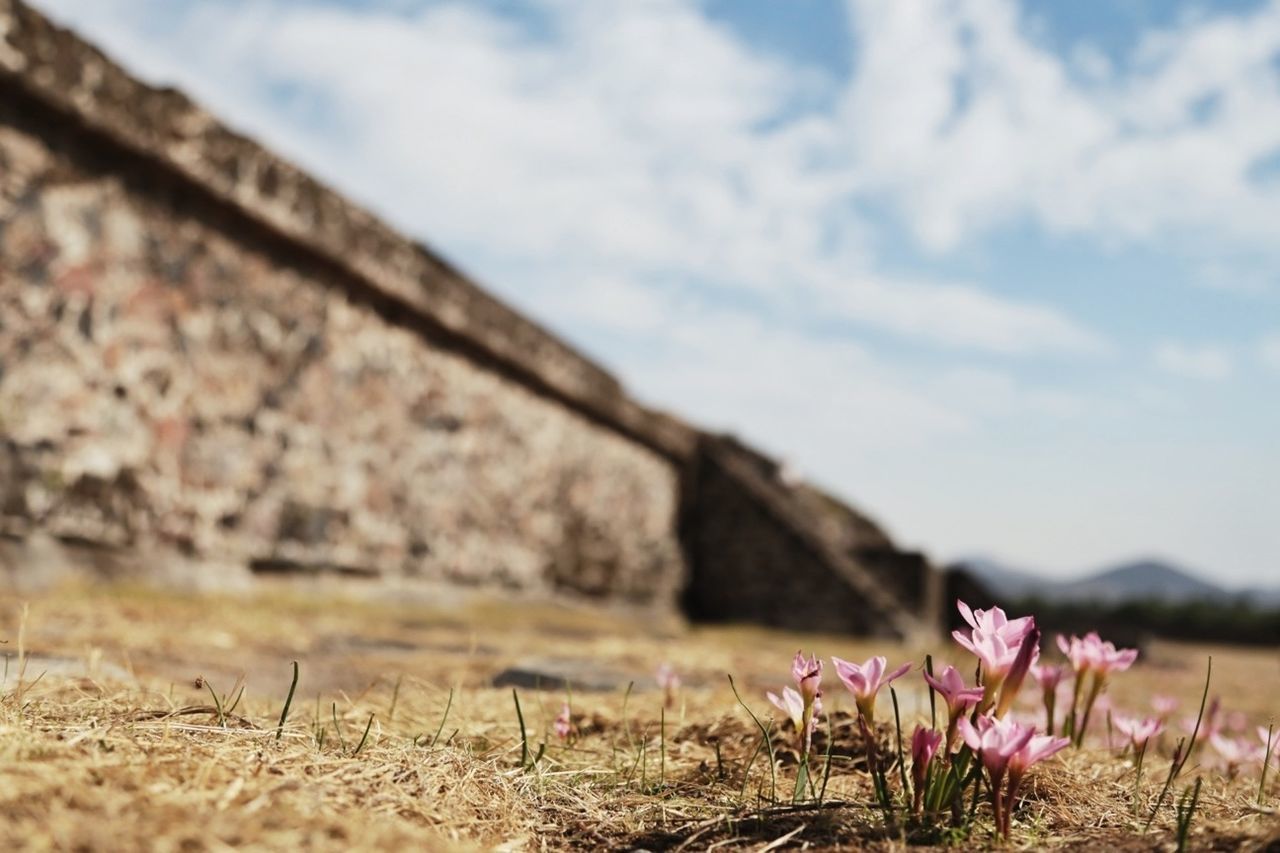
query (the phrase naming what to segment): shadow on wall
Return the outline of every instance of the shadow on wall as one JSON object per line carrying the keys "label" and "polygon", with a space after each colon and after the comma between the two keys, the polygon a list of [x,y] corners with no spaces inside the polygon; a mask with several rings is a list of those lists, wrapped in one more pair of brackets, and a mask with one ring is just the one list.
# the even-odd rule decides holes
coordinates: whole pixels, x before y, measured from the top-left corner
{"label": "shadow on wall", "polygon": [[937,633],[937,575],[921,554],[899,550],[878,526],[843,503],[803,483],[791,482],[774,462],[729,437],[705,435],[685,476],[680,532],[691,574],[682,597],[685,612],[695,620],[756,622],[783,628],[900,637]]}

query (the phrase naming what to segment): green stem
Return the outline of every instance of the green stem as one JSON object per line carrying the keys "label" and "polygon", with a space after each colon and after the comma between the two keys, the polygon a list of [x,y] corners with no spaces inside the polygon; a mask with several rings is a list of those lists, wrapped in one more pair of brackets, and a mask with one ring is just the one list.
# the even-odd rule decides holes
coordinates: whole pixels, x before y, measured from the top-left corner
{"label": "green stem", "polygon": [[1075,747],[1080,747],[1087,732],[1093,707],[1104,685],[1104,680],[1101,674],[1095,672],[1092,679],[1091,686],[1084,708],[1079,727],[1075,734]]}
{"label": "green stem", "polygon": [[771,799],[776,801],[776,772],[775,767],[776,759],[769,732],[750,708],[742,699],[738,691],[731,675],[727,675],[729,683],[736,699],[755,723],[761,732],[768,751],[771,788]]}
{"label": "green stem", "polygon": [[525,722],[519,701],[517,690],[513,688],[512,693],[518,720],[520,733],[522,750],[520,766],[523,770],[528,766],[529,752]]}
{"label": "green stem", "polygon": [[1133,793],[1133,808],[1132,813],[1136,818],[1139,808],[1139,801],[1144,759],[1146,750],[1148,745],[1148,741],[1144,741],[1138,749],[1136,760],[1134,792]]}
{"label": "green stem", "polygon": [[281,737],[295,693],[299,678],[299,665],[296,660],[292,662],[293,673],[291,683],[278,724],[275,740],[279,741]]}
{"label": "green stem", "polygon": [[1268,766],[1271,759],[1273,747],[1273,740],[1275,724],[1271,722],[1268,728],[1268,736],[1266,744],[1266,748],[1263,757],[1263,765],[1261,771],[1257,801],[1259,806],[1263,805]]}

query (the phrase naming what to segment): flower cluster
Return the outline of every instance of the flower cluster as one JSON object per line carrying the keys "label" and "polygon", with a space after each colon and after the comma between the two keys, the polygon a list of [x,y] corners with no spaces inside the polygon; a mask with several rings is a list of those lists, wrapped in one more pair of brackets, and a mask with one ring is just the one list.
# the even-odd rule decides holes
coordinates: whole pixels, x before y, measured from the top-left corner
{"label": "flower cluster", "polygon": [[1090,632],[1083,637],[1058,635],[1058,646],[1069,661],[1074,675],[1074,684],[1071,709],[1065,724],[1065,734],[1072,737],[1077,746],[1082,743],[1090,722],[1093,709],[1111,674],[1126,670],[1135,662],[1138,654],[1137,649],[1117,649],[1113,643],[1102,640],[1096,632]]}
{"label": "flower cluster", "polygon": [[[1009,837],[1025,778],[1032,768],[1070,746],[1083,746],[1092,718],[1106,719],[1106,738],[1094,741],[1098,747],[1133,759],[1133,816],[1150,807],[1149,824],[1158,815],[1185,765],[1194,757],[1194,767],[1220,766],[1229,777],[1259,766],[1258,802],[1261,807],[1269,770],[1280,753],[1280,734],[1273,724],[1250,733],[1248,716],[1210,699],[1208,675],[1197,715],[1181,722],[1188,736],[1169,741],[1177,700],[1165,695],[1151,696],[1150,708],[1133,714],[1115,707],[1105,693],[1111,678],[1135,665],[1138,650],[1118,648],[1095,633],[1056,637],[1061,659],[1041,662],[1041,630],[1032,616],[1009,618],[1001,608],[975,609],[958,600],[956,606],[966,626],[951,635],[974,660],[936,670],[927,655],[920,673],[929,693],[929,725],[915,725],[906,748],[895,682],[911,672],[910,662],[891,667],[885,656],[873,656],[860,663],[833,656],[828,661],[853,700],[855,722],[877,808],[894,834],[914,832],[936,840],[945,820],[964,837],[986,791],[997,836]],[[798,803],[809,795],[822,804],[832,768],[833,749],[842,727],[828,719],[826,764],[821,773],[811,772],[813,740],[824,716],[823,659],[799,649],[791,662],[791,682],[766,697],[791,723],[799,756],[791,802]],[[1142,797],[1143,761],[1149,750],[1170,759],[1168,775],[1158,798]],[[772,801],[777,798],[773,732],[742,698],[730,676],[730,687],[759,729],[762,746],[767,747]],[[573,748],[582,733],[569,702],[564,701],[550,728],[567,748]],[[675,705],[682,680],[665,662],[655,672],[654,681],[663,693],[663,713]],[[1199,794],[1199,779],[1177,801],[1179,839],[1184,838]],[[886,686],[892,696],[896,736],[876,724],[877,701]],[[521,728],[522,768],[535,767],[546,743],[530,761],[518,696],[515,705]],[[660,780],[665,769],[665,715],[660,722]],[[938,698],[945,709],[945,726],[939,724]],[[1023,695],[1022,688],[1029,680],[1035,685]],[[759,750],[746,763],[745,777]],[[1027,706],[1040,703],[1043,715]]]}
{"label": "flower cluster", "polygon": [[[1131,755],[1134,761],[1134,816],[1138,814],[1144,756],[1153,748],[1173,757],[1167,783],[1151,814],[1159,811],[1172,782],[1195,751],[1212,749],[1218,763],[1232,776],[1248,765],[1262,764],[1262,784],[1270,761],[1280,754],[1280,735],[1273,726],[1257,730],[1258,742],[1245,733],[1247,719],[1241,714],[1224,712],[1217,700],[1201,705],[1201,714],[1184,724],[1190,737],[1182,739],[1171,749],[1160,744],[1178,704],[1171,696],[1155,695],[1147,712],[1127,713],[1112,707],[1104,692],[1113,676],[1130,668],[1138,658],[1138,650],[1118,648],[1095,633],[1056,637],[1061,662],[1041,661],[1041,631],[1032,615],[1010,619],[1001,608],[975,609],[958,600],[956,606],[967,627],[952,633],[957,644],[974,657],[977,668],[949,665],[935,672],[931,658],[926,658],[921,677],[929,692],[930,725],[916,725],[905,749],[897,695],[893,694],[897,737],[885,744],[884,727],[876,727],[877,700],[884,689],[910,672],[910,662],[891,667],[885,656],[873,656],[860,663],[833,656],[828,661],[851,697],[876,803],[889,825],[924,828],[934,833],[943,820],[964,829],[984,791],[988,794],[996,834],[1009,837],[1022,786],[1031,768],[1070,746],[1082,746],[1094,717],[1106,717],[1107,748]],[[831,768],[831,754],[821,775],[809,771],[814,737],[824,716],[823,659],[800,650],[791,661],[791,682],[766,697],[792,723],[799,759],[793,798],[822,797]],[[654,675],[667,709],[673,707],[681,680],[666,663]],[[579,734],[567,701],[552,725],[556,735],[571,745]],[[1035,684],[1027,698],[1043,706],[1043,717],[1017,706],[1027,682]],[[773,758],[770,729],[751,713]],[[945,708],[945,727],[938,724],[937,698]],[[835,723],[831,721],[828,748],[835,742]],[[964,672],[975,672],[968,684]]]}
{"label": "flower cluster", "polygon": [[[919,820],[932,821],[947,815],[959,821],[966,792],[973,791],[984,773],[998,833],[1007,837],[1022,781],[1030,768],[1074,743],[1080,744],[1110,675],[1131,666],[1138,652],[1120,649],[1094,635],[1058,638],[1067,664],[1040,664],[1041,633],[1031,615],[1012,619],[999,607],[975,610],[959,600],[956,607],[969,628],[952,632],[956,642],[978,660],[976,683],[969,685],[959,669],[950,665],[935,673],[928,661],[923,676],[932,697],[941,697],[946,709],[946,729],[918,725],[911,738],[909,783],[905,754],[901,758],[905,806]],[[882,689],[909,672],[909,662],[890,669],[887,658],[876,655],[859,664],[835,656],[830,660],[837,676],[852,696],[879,807],[889,816],[897,806],[891,775],[886,770],[893,762],[883,760],[875,727],[877,699]],[[793,684],[767,696],[792,721],[799,741],[802,779],[806,777],[813,734],[822,715],[822,660],[797,651],[792,667]],[[1011,712],[1029,675],[1034,679],[1045,707],[1045,727],[1040,730]],[[1138,750],[1160,733],[1164,725],[1162,718],[1131,719],[1118,717],[1116,726]],[[1072,703],[1056,735],[1056,699],[1069,678],[1072,682]]]}

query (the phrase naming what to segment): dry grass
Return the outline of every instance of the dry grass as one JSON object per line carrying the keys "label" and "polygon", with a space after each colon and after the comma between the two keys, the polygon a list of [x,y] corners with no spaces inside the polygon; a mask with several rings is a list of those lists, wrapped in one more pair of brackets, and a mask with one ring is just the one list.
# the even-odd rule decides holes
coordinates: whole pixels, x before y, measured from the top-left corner
{"label": "dry grass", "polygon": [[[970,839],[887,832],[869,803],[870,791],[847,718],[838,714],[833,769],[824,807],[770,805],[770,775],[762,755],[742,774],[759,744],[759,732],[734,701],[724,676],[732,672],[752,708],[764,714],[763,688],[781,683],[797,646],[855,658],[874,649],[845,638],[788,635],[745,628],[697,629],[555,607],[341,601],[287,592],[251,597],[190,597],[131,589],[76,588],[34,596],[24,625],[18,600],[0,600],[0,633],[8,658],[0,715],[0,843],[3,849],[433,848],[539,848],[760,849],[767,845],[898,849],[904,843],[989,845],[990,828],[984,817]],[[1132,816],[1132,766],[1100,749],[1060,757],[1028,780],[1012,846],[1149,850],[1171,841],[1172,812],[1167,806],[1149,835]],[[564,692],[520,690],[531,751],[546,750],[532,771],[520,769],[522,747],[510,689],[490,686],[496,672],[529,657],[577,658],[606,666],[637,687],[573,695],[577,742],[563,746],[549,731]],[[1195,849],[1259,848],[1280,833],[1280,786],[1270,784],[1265,809],[1256,807],[1257,779],[1207,775],[1192,840]],[[1279,707],[1280,662],[1273,653],[1215,649],[1215,686],[1259,720]],[[1192,706],[1202,678],[1203,651],[1162,645],[1114,687],[1116,704],[1135,703],[1153,692],[1176,693]],[[674,662],[687,682],[678,707],[666,713],[649,674],[662,659]],[[780,740],[776,799],[789,803],[796,762]],[[287,725],[278,741],[275,727],[289,686],[292,660],[300,660],[302,676]],[[1151,759],[1141,797],[1153,802],[1168,763]],[[896,660],[923,651],[878,646]],[[247,690],[232,712],[227,712],[243,673]],[[903,693],[903,706],[920,707],[920,695]],[[27,666],[19,681],[19,633]],[[210,686],[225,708],[222,726]],[[371,714],[368,739],[356,751]]]}

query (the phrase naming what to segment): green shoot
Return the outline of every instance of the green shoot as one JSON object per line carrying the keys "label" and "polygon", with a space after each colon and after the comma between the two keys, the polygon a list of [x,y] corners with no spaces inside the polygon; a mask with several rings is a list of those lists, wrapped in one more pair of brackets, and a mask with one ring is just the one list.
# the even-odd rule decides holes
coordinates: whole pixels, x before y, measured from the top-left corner
{"label": "green shoot", "polygon": [[764,737],[758,741],[743,770],[743,778],[739,793],[739,799],[745,797],[745,793],[749,778],[750,771],[756,758],[764,747],[766,741]]}
{"label": "green shoot", "polygon": [[1140,747],[1136,747],[1137,751],[1136,757],[1135,778],[1133,797],[1133,806],[1132,813],[1136,818],[1139,808],[1139,801],[1145,753],[1150,741],[1143,741]]}
{"label": "green shoot", "polygon": [[363,734],[357,746],[352,754],[354,756],[358,755],[364,746],[368,738],[372,724],[374,720],[375,714],[371,712]]}
{"label": "green shoot", "polygon": [[629,719],[627,715],[627,710],[630,696],[634,687],[634,681],[630,681],[627,686],[624,696],[621,713],[624,729],[627,739],[629,749],[634,750],[635,746]]}
{"label": "green shoot", "polygon": [[1178,777],[1195,746],[1205,711],[1212,673],[1212,655],[1208,659],[1206,678],[1199,710],[1190,740],[1186,744],[1186,749],[1182,750],[1181,740],[1164,787],[1144,826],[1144,832],[1149,830],[1171,787]]}
{"label": "green shoot", "polygon": [[216,711],[220,727],[226,728],[226,717],[221,700],[219,698],[211,683],[206,679],[203,683],[212,696]]}
{"label": "green shoot", "polygon": [[278,743],[281,737],[295,693],[299,678],[299,665],[296,660],[292,662],[293,673],[291,684],[281,713],[276,732],[275,739]]}
{"label": "green shoot", "polygon": [[392,723],[398,700],[403,679],[403,673],[397,677],[394,687],[387,714],[387,720],[389,726]]}
{"label": "green shoot", "polygon": [[891,685],[889,688],[894,712],[897,754],[902,790],[904,794],[909,789],[905,766],[902,736],[898,698],[894,689]]}
{"label": "green shoot", "polygon": [[775,768],[776,760],[769,731],[762,723],[746,703],[742,700],[731,675],[727,675],[728,680],[735,697],[738,702],[747,712],[761,732],[768,753],[771,788],[771,800],[776,801],[776,772]]}
{"label": "green shoot", "polygon": [[520,766],[523,768],[527,766],[529,754],[526,727],[517,692],[513,687],[512,693],[519,725],[522,748]]}
{"label": "green shoot", "polygon": [[239,690],[234,699],[227,707],[226,713],[229,715],[233,713],[235,709],[239,704],[244,694],[246,685],[242,682],[244,678],[243,674],[240,678]]}
{"label": "green shoot", "polygon": [[431,747],[434,749],[438,742],[450,712],[454,695],[454,688],[450,687],[446,706],[436,732],[431,741]]}
{"label": "green shoot", "polygon": [[[936,695],[936,691],[930,682],[926,681],[929,695],[931,728],[937,731]],[[935,677],[933,665],[932,654],[927,654],[925,658],[925,670],[931,679]],[[1052,731],[1052,723],[1049,723],[1049,730]]]}
{"label": "green shoot", "polygon": [[339,748],[342,753],[346,752],[345,742],[336,712],[336,702],[331,703],[332,720],[335,732],[339,740]]}
{"label": "green shoot", "polygon": [[1264,800],[1265,790],[1268,766],[1272,758],[1273,747],[1275,746],[1274,737],[1275,724],[1273,720],[1268,727],[1268,735],[1264,752],[1258,792],[1257,802],[1259,806],[1263,806]]}
{"label": "green shoot", "polygon": [[1202,777],[1197,777],[1192,790],[1182,792],[1177,808],[1177,818],[1176,822],[1177,830],[1177,853],[1182,853],[1186,848],[1187,840],[1201,790]]}
{"label": "green shoot", "polygon": [[824,802],[832,764],[832,751],[835,739],[834,728],[830,715],[828,715],[828,741],[825,753],[824,768],[823,776],[820,790],[817,798],[819,806]]}
{"label": "green shoot", "polygon": [[665,705],[660,708],[660,775],[659,786],[665,786]]}

